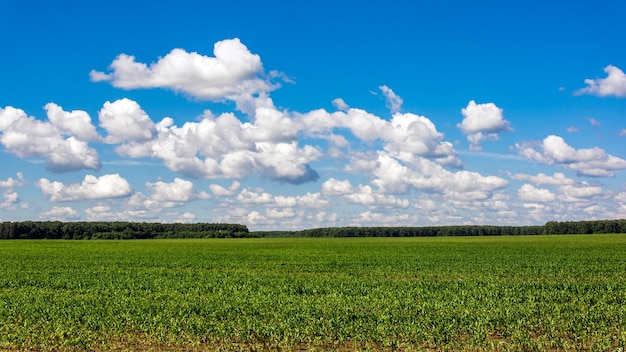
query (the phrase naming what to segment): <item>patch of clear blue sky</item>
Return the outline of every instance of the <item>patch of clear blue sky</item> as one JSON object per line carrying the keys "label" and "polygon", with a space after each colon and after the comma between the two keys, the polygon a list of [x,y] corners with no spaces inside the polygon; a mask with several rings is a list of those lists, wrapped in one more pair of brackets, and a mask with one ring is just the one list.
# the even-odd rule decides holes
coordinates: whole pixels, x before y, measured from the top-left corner
{"label": "patch of clear blue sky", "polygon": [[[459,111],[469,100],[492,101],[505,108],[542,110],[559,98],[558,87],[567,87],[566,94],[583,85],[581,79],[602,75],[601,69],[608,64],[619,66],[625,59],[623,20],[626,5],[619,1],[579,2],[503,1],[446,1],[434,2],[388,1],[383,2],[337,1],[294,2],[290,1],[179,1],[166,3],[142,1],[109,1],[102,3],[75,1],[9,1],[2,4],[1,44],[7,54],[2,56],[0,103],[23,107],[34,115],[49,100],[68,108],[99,108],[104,97],[111,100],[124,96],[142,97],[143,92],[126,92],[108,86],[89,82],[88,74],[91,69],[103,70],[120,52],[135,55],[139,61],[149,62],[177,47],[210,55],[213,43],[226,38],[238,37],[252,52],[260,55],[266,68],[279,70],[294,78],[296,86],[287,85],[273,94],[276,104],[303,111],[325,106],[335,97],[343,97],[348,104],[383,110],[382,99],[373,99],[369,92],[384,83],[405,98],[405,110],[420,112]],[[164,92],[151,91],[147,96],[156,96],[146,108],[162,114],[174,106],[199,111],[193,104],[175,104],[180,98]],[[198,103],[202,109],[213,104]],[[436,122],[437,116],[428,116]]]}

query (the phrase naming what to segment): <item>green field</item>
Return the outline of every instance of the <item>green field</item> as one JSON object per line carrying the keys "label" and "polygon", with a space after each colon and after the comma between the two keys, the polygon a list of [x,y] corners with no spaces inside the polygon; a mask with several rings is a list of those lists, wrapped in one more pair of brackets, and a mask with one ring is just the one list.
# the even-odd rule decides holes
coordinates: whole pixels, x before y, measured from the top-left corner
{"label": "green field", "polygon": [[626,235],[570,235],[566,236],[503,237],[373,238],[210,239],[102,241],[0,241],[0,350],[111,350],[208,350],[442,350],[623,350],[626,343]]}

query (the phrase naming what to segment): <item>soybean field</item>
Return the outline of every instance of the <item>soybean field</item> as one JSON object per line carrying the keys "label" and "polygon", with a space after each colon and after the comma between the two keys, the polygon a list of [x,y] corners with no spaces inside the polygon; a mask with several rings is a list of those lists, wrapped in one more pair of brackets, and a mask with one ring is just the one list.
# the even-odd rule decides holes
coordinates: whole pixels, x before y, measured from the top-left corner
{"label": "soybean field", "polygon": [[460,350],[483,351],[572,350],[623,351],[626,345],[626,235],[553,235],[539,236],[392,238],[271,238],[249,239],[177,239],[106,241],[94,240],[8,240],[0,242],[0,350],[222,350],[265,351],[366,350],[411,351]]}

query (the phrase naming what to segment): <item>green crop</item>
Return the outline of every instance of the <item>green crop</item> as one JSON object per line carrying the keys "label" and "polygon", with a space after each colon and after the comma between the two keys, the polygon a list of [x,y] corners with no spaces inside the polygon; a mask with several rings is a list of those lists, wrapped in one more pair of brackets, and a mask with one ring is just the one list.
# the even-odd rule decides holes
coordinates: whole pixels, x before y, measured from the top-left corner
{"label": "green crop", "polygon": [[0,349],[75,350],[309,350],[590,350],[605,351],[625,349],[626,337],[626,235],[571,236],[400,238],[331,238],[90,241],[0,241]]}

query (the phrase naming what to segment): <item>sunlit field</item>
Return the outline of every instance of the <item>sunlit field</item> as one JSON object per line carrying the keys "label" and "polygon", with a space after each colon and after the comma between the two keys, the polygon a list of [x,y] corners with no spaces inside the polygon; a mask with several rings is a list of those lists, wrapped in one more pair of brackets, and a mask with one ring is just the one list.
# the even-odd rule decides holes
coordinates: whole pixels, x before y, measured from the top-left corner
{"label": "sunlit field", "polygon": [[64,241],[60,240],[0,241],[0,350],[110,350],[334,350],[586,350],[613,351],[625,348],[626,340],[626,235],[572,235],[564,236],[502,237],[373,238],[207,239],[102,241]]}

